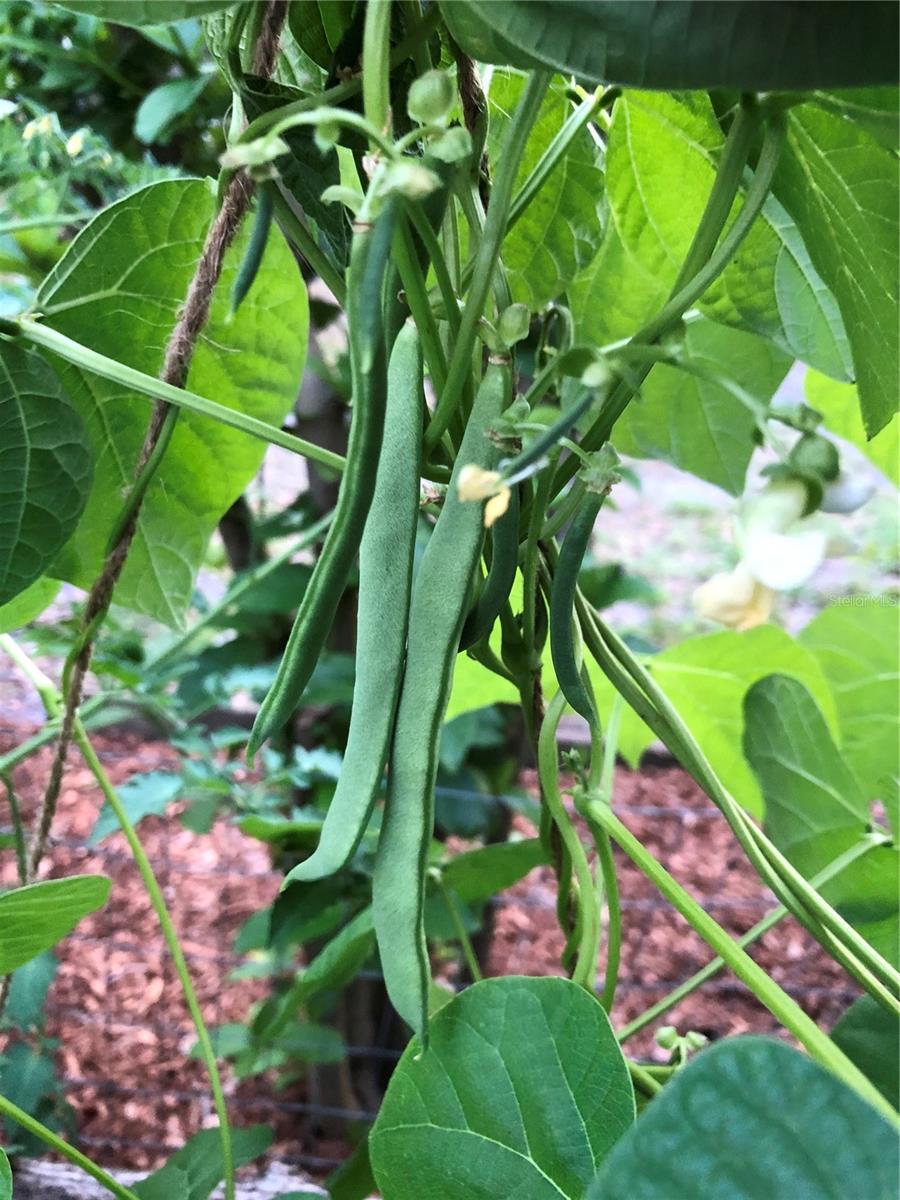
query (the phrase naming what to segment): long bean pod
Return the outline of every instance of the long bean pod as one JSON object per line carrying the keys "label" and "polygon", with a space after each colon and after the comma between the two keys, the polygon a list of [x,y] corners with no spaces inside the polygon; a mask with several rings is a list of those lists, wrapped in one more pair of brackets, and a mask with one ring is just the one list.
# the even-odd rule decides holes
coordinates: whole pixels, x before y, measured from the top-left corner
{"label": "long bean pod", "polygon": [[552,582],[550,604],[550,639],[553,667],[562,692],[571,707],[583,717],[593,729],[597,723],[597,713],[582,680],[574,636],[574,607],[578,576],[592,531],[605,496],[596,492],[588,492],[567,533],[560,550]]}
{"label": "long bean pod", "polygon": [[392,350],[388,372],[388,396],[383,438],[372,503],[360,547],[360,580],[357,625],[356,676],[348,737],[340,777],[314,854],[291,871],[284,882],[318,880],[341,869],[354,853],[368,825],[384,771],[402,677],[408,619],[413,557],[418,516],[420,447],[423,415],[423,364],[419,337],[414,325],[408,321],[400,330]]}
{"label": "long bean pod", "polygon": [[348,274],[348,322],[352,392],[354,404],[346,466],[341,482],[333,520],[315,568],[304,593],[276,678],[258,713],[247,747],[251,759],[263,741],[284,726],[296,707],[330,633],[337,605],[359,547],[375,487],[376,469],[382,441],[387,388],[382,295],[396,218],[396,201],[389,200],[373,224],[360,222],[355,230]]}
{"label": "long bean pod", "polygon": [[270,183],[261,185],[257,193],[257,205],[252,233],[232,289],[230,305],[232,316],[237,311],[250,290],[256,278],[263,258],[274,214],[274,185]]}
{"label": "long bean pod", "polygon": [[486,427],[499,415],[511,392],[511,368],[505,360],[490,363],[477,393],[456,462],[447,497],[421,563],[412,591],[406,669],[399,703],[390,760],[388,797],[376,858],[373,882],[373,906],[377,939],[388,993],[398,1013],[424,1039],[427,1029],[429,966],[424,928],[426,866],[434,818],[434,793],[440,732],[448,699],[471,579],[483,540],[483,505],[458,499],[457,481],[460,470],[468,463],[492,469],[497,453],[485,434]]}
{"label": "long bean pod", "polygon": [[518,489],[512,488],[509,506],[493,527],[491,564],[484,585],[476,602],[465,621],[460,641],[460,650],[465,650],[489,635],[499,614],[513,587],[518,563],[518,546],[519,504]]}

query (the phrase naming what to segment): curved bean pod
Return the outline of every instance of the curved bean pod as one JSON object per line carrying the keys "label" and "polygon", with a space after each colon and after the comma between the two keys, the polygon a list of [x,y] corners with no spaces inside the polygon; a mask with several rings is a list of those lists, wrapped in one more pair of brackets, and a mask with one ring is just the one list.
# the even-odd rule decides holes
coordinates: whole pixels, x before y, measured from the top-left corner
{"label": "curved bean pod", "polygon": [[396,338],[388,369],[388,400],[373,499],[360,547],[360,580],[357,626],[356,676],[348,738],[341,772],[315,853],[290,871],[284,882],[318,880],[341,869],[355,852],[369,822],[383,774],[402,679],[419,500],[420,452],[423,411],[423,364],[419,337],[414,325],[407,321]]}
{"label": "curved bean pod", "polygon": [[510,595],[515,579],[518,562],[518,548],[519,502],[518,489],[514,487],[511,491],[509,506],[492,530],[492,557],[489,571],[479,596],[464,624],[459,647],[461,652],[476,644],[489,635],[504,603]]}
{"label": "curved bean pod", "polygon": [[578,575],[584,558],[590,536],[605,496],[594,492],[588,492],[567,533],[560,550],[552,582],[550,600],[550,641],[553,666],[561,690],[567,702],[594,728],[597,723],[597,714],[581,678],[578,658],[573,635],[573,616]]}
{"label": "curved bean pod", "polygon": [[426,869],[434,818],[434,794],[440,732],[448,699],[472,575],[481,549],[483,534],[483,504],[459,501],[456,483],[461,468],[471,463],[491,470],[497,453],[485,434],[486,427],[499,415],[511,393],[511,369],[505,361],[490,363],[479,388],[456,461],[446,500],[421,562],[412,591],[406,670],[400,697],[390,759],[389,788],[373,877],[373,907],[376,933],[387,990],[397,1013],[425,1040],[430,972],[424,929]]}
{"label": "curved bean pod", "polygon": [[328,637],[339,599],[358,550],[375,485],[376,470],[382,439],[387,388],[382,295],[396,218],[396,202],[390,199],[373,225],[358,225],[354,236],[348,273],[347,304],[352,392],[354,405],[345,472],[342,477],[334,517],[321,553],[305,591],[275,679],[257,715],[248,744],[248,758],[252,758],[263,741],[282,728],[296,708]]}
{"label": "curved bean pod", "polygon": [[265,250],[274,212],[274,198],[271,184],[265,184],[258,189],[256,214],[250,239],[233,286],[230,304],[231,315],[234,315],[252,287],[260,267]]}

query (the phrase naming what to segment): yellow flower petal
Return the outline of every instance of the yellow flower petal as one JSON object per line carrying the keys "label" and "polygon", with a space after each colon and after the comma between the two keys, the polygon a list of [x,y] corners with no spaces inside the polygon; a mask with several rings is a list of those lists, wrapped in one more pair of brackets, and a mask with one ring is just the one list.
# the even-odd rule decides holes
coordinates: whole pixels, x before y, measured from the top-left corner
{"label": "yellow flower petal", "polygon": [[490,528],[496,521],[506,513],[509,505],[511,493],[509,487],[505,487],[489,500],[485,506],[484,517],[484,524],[486,528]]}
{"label": "yellow flower petal", "polygon": [[771,614],[775,592],[757,581],[742,562],[730,573],[719,573],[697,588],[693,597],[693,605],[697,615],[737,630],[745,630],[766,622]]}
{"label": "yellow flower petal", "polygon": [[495,471],[487,471],[476,465],[470,464],[463,467],[459,474],[457,482],[458,496],[461,501],[475,501],[485,499],[497,493],[500,479],[499,473]]}

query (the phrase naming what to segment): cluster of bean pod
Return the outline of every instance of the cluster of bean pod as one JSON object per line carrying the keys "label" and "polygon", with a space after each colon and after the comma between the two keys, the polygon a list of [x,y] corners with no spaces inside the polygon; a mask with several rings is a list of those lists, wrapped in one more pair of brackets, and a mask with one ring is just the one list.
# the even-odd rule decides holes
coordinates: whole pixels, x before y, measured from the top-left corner
{"label": "cluster of bean pod", "polygon": [[[419,513],[424,419],[423,357],[417,329],[410,319],[400,326],[388,355],[394,282],[390,253],[398,218],[397,201],[389,198],[374,220],[356,222],[347,279],[347,312],[353,409],[346,466],[331,527],[304,595],[275,682],[260,709],[250,740],[250,754],[291,719],[326,642],[338,601],[358,553],[359,559],[356,678],[348,737],[341,774],[314,854],[292,870],[288,881],[315,881],[341,870],[354,855],[372,816],[387,766],[387,793],[373,877],[374,922],[386,986],[397,1012],[423,1039],[427,1030],[430,971],[424,924],[428,853],[432,838],[439,741],[458,652],[485,643],[512,590],[520,557],[519,488],[512,488],[508,509],[493,526],[489,570],[473,601],[473,588],[485,540],[483,504],[461,499],[457,485],[462,468],[495,469],[500,451],[486,434],[513,398],[513,367],[509,353],[490,354],[465,425],[444,501],[414,579],[413,564]],[[572,629],[577,572],[602,496],[584,506],[563,544],[550,599],[551,648],[557,677],[569,703],[594,723],[596,718],[580,678]]]}

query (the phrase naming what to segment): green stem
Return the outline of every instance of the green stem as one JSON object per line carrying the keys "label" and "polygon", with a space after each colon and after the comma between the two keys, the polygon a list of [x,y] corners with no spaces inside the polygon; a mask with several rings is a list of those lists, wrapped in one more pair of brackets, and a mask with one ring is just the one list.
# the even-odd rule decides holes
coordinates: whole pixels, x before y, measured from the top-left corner
{"label": "green stem", "polygon": [[889,1103],[866,1077],[779,986],[728,934],[665,869],[604,803],[588,800],[585,808],[677,911],[723,960],[739,979],[749,987],[760,1001],[807,1050],[811,1055],[855,1090],[893,1123],[898,1122],[897,1114]]}
{"label": "green stem", "polygon": [[2,775],[3,781],[6,788],[11,817],[19,883],[23,885],[27,884],[27,854],[25,837],[20,808],[12,781],[7,775]]}
{"label": "green stem", "polygon": [[[55,719],[50,721],[37,733],[8,752],[0,758],[0,778],[56,738],[60,729],[60,721]],[[130,702],[113,693],[103,692],[86,700],[81,707],[80,711],[89,728],[101,727],[116,718],[114,706],[118,701]],[[88,724],[88,718],[99,715],[101,720]],[[139,707],[143,707],[139,701],[131,701]],[[109,720],[103,721],[104,715],[109,716]]]}
{"label": "green stem", "polygon": [[627,1066],[633,1082],[637,1089],[650,1099],[659,1093],[664,1085],[658,1080],[643,1066],[630,1059],[626,1059]]}
{"label": "green stem", "polygon": [[646,695],[655,711],[675,737],[681,761],[722,812],[752,863],[776,895],[813,935],[818,937],[817,927],[820,923],[836,942],[839,950],[846,955],[841,962],[869,990],[867,978],[853,969],[856,957],[888,990],[895,992],[900,986],[900,974],[830,905],[819,894],[749,817],[725,788],[681,716],[652,675],[621,639],[597,617],[592,615],[592,621],[600,637]]}
{"label": "green stem", "polygon": [[[653,343],[675,326],[685,313],[702,295],[729,264],[760,213],[770,190],[785,138],[785,123],[777,113],[769,119],[759,159],[742,208],[716,250],[688,281],[682,284],[680,271],[674,293],[653,319],[635,333],[632,342]],[[686,260],[697,261],[702,249],[715,244],[739,189],[746,156],[742,162],[739,153],[747,143],[748,125],[739,117],[733,125],[720,162],[719,175],[727,170],[726,180],[720,187],[718,175]],[[615,423],[624,411],[639,385],[653,367],[651,363],[635,369],[634,379],[623,380],[605,402],[598,418],[582,439],[585,450],[595,450],[608,439]],[[578,468],[566,460],[558,469],[553,494],[558,494]]]}
{"label": "green stem", "polygon": [[218,1118],[225,1177],[226,1200],[235,1200],[234,1164],[227,1108],[215,1053],[184,954],[161,888],[139,837],[89,738],[80,718],[75,718],[74,738],[106,801],[114,813],[128,844],[157,918],[176,971],[197,1035],[200,1053],[209,1077],[215,1110]]}
{"label": "green stem", "polygon": [[426,453],[434,449],[449,425],[461,398],[470,370],[478,323],[484,312],[504,233],[515,179],[528,136],[536,118],[550,79],[550,72],[535,71],[529,76],[522,98],[505,136],[501,156],[475,261],[473,276],[448,369],[447,380],[426,433]]}
{"label": "green stem", "polygon": [[289,242],[293,244],[297,251],[315,273],[327,286],[339,304],[343,307],[346,303],[346,290],[345,281],[319,246],[314,236],[300,216],[293,208],[289,199],[277,186],[274,191],[276,218]]}
{"label": "green stem", "polygon": [[[357,95],[362,89],[362,75],[357,75],[326,91],[285,105],[257,117],[248,126],[239,139],[243,143],[254,140],[271,129],[286,117],[310,111],[325,104],[335,106]],[[398,43],[390,54],[390,67],[394,68],[402,63],[418,45],[436,29],[441,19],[441,13],[438,4],[430,5],[420,24]]]}
{"label": "green stem", "polygon": [[89,210],[84,212],[60,213],[41,215],[4,222],[0,222],[0,237],[34,228],[49,227],[58,227],[90,220],[95,214]]}
{"label": "green stem", "polygon": [[[387,132],[390,127],[390,48],[391,0],[369,0],[366,6],[363,42],[363,74],[362,83],[364,112],[367,120],[380,132]],[[372,144],[371,149],[376,150],[378,145]]]}
{"label": "green stem", "polygon": [[16,1122],[74,1165],[82,1169],[98,1183],[119,1200],[139,1200],[135,1192],[124,1186],[73,1146],[11,1101],[0,1095],[0,1114]]}
{"label": "green stem", "polygon": [[88,371],[119,384],[128,389],[215,420],[271,444],[285,449],[338,471],[343,471],[345,461],[342,456],[279,429],[261,420],[165,382],[100,354],[33,319],[21,318],[13,322],[19,334],[31,342]]}
{"label": "green stem", "polygon": [[[618,1034],[619,1042],[623,1043],[655,1021],[712,978],[727,965],[724,960],[718,955],[697,972],[621,1029]],[[889,840],[885,835],[868,835],[836,859],[811,879],[811,885],[818,887],[823,886],[876,846],[887,844]],[[788,910],[780,904],[737,940],[739,947],[745,948],[754,943],[789,914]]]}
{"label": "green stem", "polygon": [[483,977],[472,943],[463,921],[454,897],[446,885],[442,877],[437,875],[437,884],[465,959],[471,978],[473,982],[480,982]]}
{"label": "green stem", "polygon": [[412,223],[416,232],[423,242],[433,268],[446,312],[446,319],[454,334],[458,332],[460,320],[458,301],[444,253],[437,236],[423,209],[417,203],[406,203],[405,214]]}
{"label": "green stem", "polygon": [[566,704],[565,696],[559,690],[550,703],[540,729],[538,745],[538,763],[542,794],[547,808],[558,829],[565,849],[569,856],[576,877],[580,918],[580,934],[576,962],[572,974],[572,980],[590,991],[594,991],[599,935],[599,926],[594,884],[584,847],[565,807],[559,787],[558,776],[559,763],[557,741],[557,729]]}
{"label": "green stem", "polygon": [[440,392],[445,385],[447,376],[447,362],[434,314],[429,301],[424,278],[417,256],[406,216],[402,213],[394,239],[394,259],[398,269],[408,305],[422,342],[423,353],[436,390]]}

